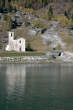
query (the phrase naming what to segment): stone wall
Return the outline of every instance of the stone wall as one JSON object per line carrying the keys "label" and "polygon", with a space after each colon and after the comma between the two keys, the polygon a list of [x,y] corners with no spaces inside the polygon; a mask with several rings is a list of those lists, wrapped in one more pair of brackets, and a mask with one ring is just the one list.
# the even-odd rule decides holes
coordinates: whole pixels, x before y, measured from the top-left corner
{"label": "stone wall", "polygon": [[26,57],[22,56],[24,57],[0,57],[0,63],[48,63],[50,58],[51,57],[45,56],[24,56]]}

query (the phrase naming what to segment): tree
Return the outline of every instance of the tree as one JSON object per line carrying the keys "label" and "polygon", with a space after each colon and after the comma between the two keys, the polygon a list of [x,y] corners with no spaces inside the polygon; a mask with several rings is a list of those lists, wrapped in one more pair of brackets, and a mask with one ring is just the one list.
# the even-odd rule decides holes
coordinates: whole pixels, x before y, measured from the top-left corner
{"label": "tree", "polygon": [[13,28],[12,27],[12,20],[10,14],[7,15],[7,20],[9,29]]}
{"label": "tree", "polygon": [[26,51],[33,51],[31,47],[29,41],[26,46]]}
{"label": "tree", "polygon": [[73,13],[72,15],[71,19],[72,17],[72,23],[73,21]]}
{"label": "tree", "polygon": [[53,16],[53,9],[50,5],[48,12],[48,19],[51,20]]}
{"label": "tree", "polygon": [[8,10],[10,13],[13,9],[13,8],[10,3],[8,6]]}
{"label": "tree", "polygon": [[72,4],[72,0],[70,0],[67,6],[67,12],[69,17],[71,18],[72,11],[73,7]]}
{"label": "tree", "polygon": [[69,20],[69,16],[66,10],[64,13],[64,14]]}
{"label": "tree", "polygon": [[48,5],[48,0],[45,0],[44,2],[44,6]]}

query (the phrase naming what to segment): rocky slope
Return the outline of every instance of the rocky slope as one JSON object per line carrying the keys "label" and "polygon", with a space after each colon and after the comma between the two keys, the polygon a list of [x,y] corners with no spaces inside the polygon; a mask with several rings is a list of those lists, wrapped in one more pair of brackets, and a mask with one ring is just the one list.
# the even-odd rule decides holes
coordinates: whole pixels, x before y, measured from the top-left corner
{"label": "rocky slope", "polygon": [[[5,28],[2,26],[5,26],[5,22],[6,22],[3,18],[4,14],[2,14],[0,15],[2,18],[0,20],[0,28],[1,26],[0,35],[0,50],[5,50],[5,47],[8,41],[8,37],[7,32],[10,31],[14,31],[15,33],[15,38],[22,37],[24,37],[25,38],[27,43],[29,42],[30,43],[30,47],[34,50],[39,51],[45,51],[52,50],[54,48],[58,50],[62,50],[64,54],[63,55],[61,58],[66,61],[67,58],[69,60],[73,58],[73,53],[72,55],[73,47],[73,30],[67,27],[64,27],[60,25],[62,24],[54,20],[50,21],[47,20],[42,17],[41,16],[42,13],[47,13],[48,9],[49,6],[46,6],[46,8],[43,8],[39,10],[39,13],[37,10],[35,14],[27,13],[25,15],[24,11],[22,11],[18,10],[17,12],[9,13],[13,22],[13,23],[16,23],[16,25],[17,26],[12,29],[6,29],[8,30],[4,31]],[[67,4],[69,3],[63,2],[65,3],[61,2],[62,5],[63,3],[62,8],[59,3],[55,4],[54,3],[50,3],[50,4],[53,8],[54,12],[54,14],[62,16],[63,14],[64,16],[64,7],[66,7],[66,3]],[[16,22],[15,22],[14,21],[16,20]],[[12,25],[14,26],[16,26],[14,25]]]}

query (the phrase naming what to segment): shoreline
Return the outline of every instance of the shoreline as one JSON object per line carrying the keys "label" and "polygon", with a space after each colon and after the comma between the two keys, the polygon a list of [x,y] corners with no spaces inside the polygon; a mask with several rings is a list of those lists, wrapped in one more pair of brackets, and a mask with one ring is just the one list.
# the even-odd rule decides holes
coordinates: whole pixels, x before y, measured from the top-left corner
{"label": "shoreline", "polygon": [[19,63],[28,64],[29,63],[31,64],[38,63],[36,64],[41,63],[49,63],[49,57],[45,56],[24,56],[22,57],[0,57],[0,63]]}
{"label": "shoreline", "polygon": [[53,56],[24,56],[20,57],[0,57],[0,64],[42,64],[55,63],[73,63],[72,61],[64,61],[59,59],[59,57],[55,59],[53,58],[51,57]]}

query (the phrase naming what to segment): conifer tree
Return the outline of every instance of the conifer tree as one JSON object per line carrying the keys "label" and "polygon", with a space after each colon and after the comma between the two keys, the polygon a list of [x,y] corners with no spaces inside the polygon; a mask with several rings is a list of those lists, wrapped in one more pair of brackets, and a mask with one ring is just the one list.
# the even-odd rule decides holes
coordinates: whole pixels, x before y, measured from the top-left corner
{"label": "conifer tree", "polygon": [[48,12],[48,19],[51,20],[53,16],[53,9],[50,5]]}
{"label": "conifer tree", "polygon": [[67,11],[66,12],[65,10],[64,14],[69,20],[69,17]]}

